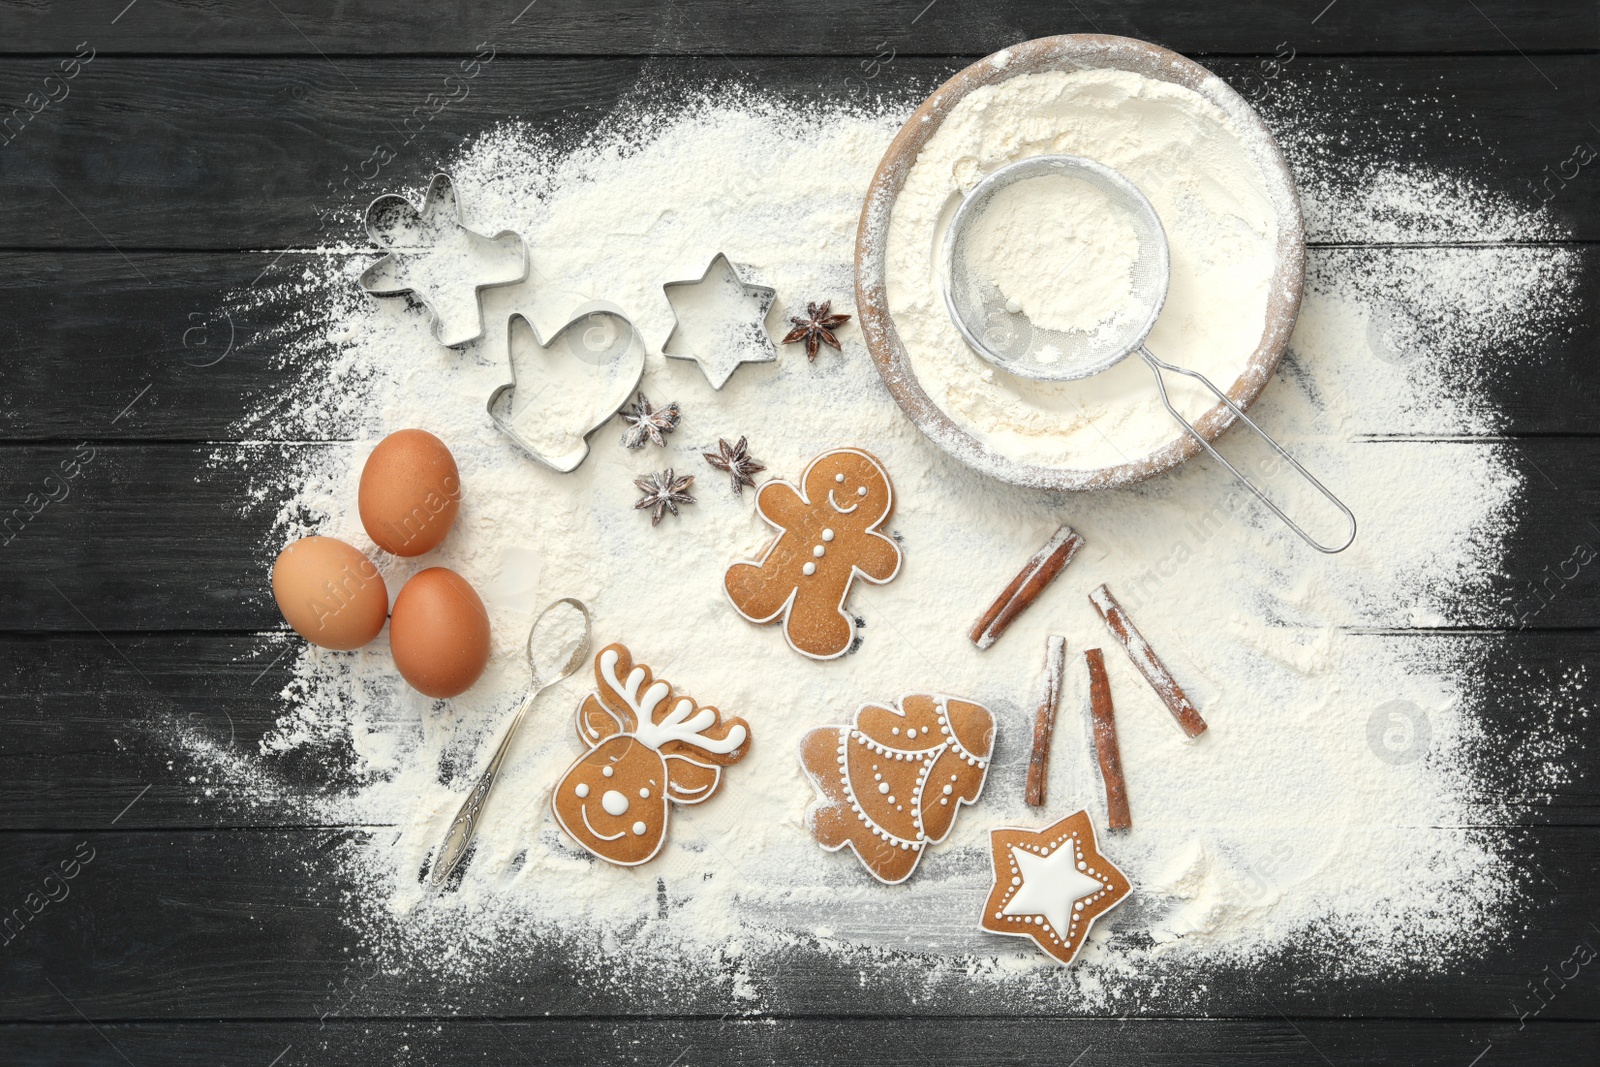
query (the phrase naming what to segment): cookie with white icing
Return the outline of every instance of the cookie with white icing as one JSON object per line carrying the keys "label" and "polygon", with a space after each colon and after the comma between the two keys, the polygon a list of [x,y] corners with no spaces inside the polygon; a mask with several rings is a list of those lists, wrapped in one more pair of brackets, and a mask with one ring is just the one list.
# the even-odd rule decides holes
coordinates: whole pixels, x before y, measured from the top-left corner
{"label": "cookie with white icing", "polygon": [[825,661],[847,653],[854,639],[854,622],[845,605],[856,578],[880,585],[896,577],[901,563],[901,549],[881,528],[893,511],[894,495],[889,476],[877,459],[861,449],[845,448],[822,453],[808,465],[798,487],[777,478],[762,484],[756,495],[757,513],[780,533],[758,560],[736,562],[725,571],[724,590],[741,617],[761,625],[781,620],[788,644],[802,655]]}
{"label": "cookie with white icing", "polygon": [[749,752],[750,730],[743,718],[724,718],[714,706],[699,707],[690,697],[671,698],[671,686],[663,680],[653,680],[649,667],[635,663],[627,647],[614,643],[598,652],[594,665],[597,687],[580,705],[576,718],[577,734],[589,750],[567,770],[552,794],[552,810],[559,825],[577,842],[599,858],[618,865],[633,866],[652,860],[664,843],[672,804],[698,804],[712,796],[722,784],[722,768],[740,760]]}
{"label": "cookie with white icing", "polygon": [[961,805],[974,803],[981,794],[993,748],[995,721],[991,711],[973,702],[940,694],[913,693],[903,696],[896,707],[865,703],[847,725],[816,728],[802,738],[800,762],[821,797],[807,814],[807,824],[816,840],[830,852],[848,845],[875,878],[889,885],[910,878],[926,848],[947,838]]}
{"label": "cookie with white icing", "polygon": [[1081,810],[1043,829],[1000,827],[991,829],[991,858],[994,880],[980,920],[981,929],[996,934],[1027,938],[1063,965],[1070,964],[1084,943],[1095,921],[1124,900],[1133,888],[1124,874],[1100,851],[1092,822],[1086,810]]}

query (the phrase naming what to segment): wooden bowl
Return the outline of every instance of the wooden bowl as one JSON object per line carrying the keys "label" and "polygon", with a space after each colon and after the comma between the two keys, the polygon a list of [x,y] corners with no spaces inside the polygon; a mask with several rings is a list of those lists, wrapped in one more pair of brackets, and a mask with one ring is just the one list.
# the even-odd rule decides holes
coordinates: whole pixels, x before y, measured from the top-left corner
{"label": "wooden bowl", "polygon": [[[1231,384],[1216,383],[1244,410],[1254,402],[1279,363],[1294,327],[1302,294],[1305,254],[1302,217],[1292,176],[1272,134],[1248,102],[1203,67],[1175,53],[1144,41],[1108,35],[1062,35],[1023,42],[971,65],[943,84],[912,114],[889,146],[871,182],[861,215],[856,246],[856,298],[860,324],[871,356],[892,395],[911,420],[933,441],[977,470],[1016,485],[1053,490],[1090,490],[1129,484],[1171,469],[1200,451],[1200,445],[1174,422],[1172,439],[1139,461],[1094,468],[1049,467],[1019,462],[992,450],[933,403],[919,383],[888,309],[886,270],[889,225],[897,197],[916,158],[954,106],[972,90],[1026,73],[1054,70],[1122,69],[1192,89],[1226,112],[1243,132],[1242,146],[1258,166],[1277,216],[1278,244],[1263,332],[1247,364]],[[1220,402],[1196,419],[1194,426],[1210,442],[1235,420]]]}

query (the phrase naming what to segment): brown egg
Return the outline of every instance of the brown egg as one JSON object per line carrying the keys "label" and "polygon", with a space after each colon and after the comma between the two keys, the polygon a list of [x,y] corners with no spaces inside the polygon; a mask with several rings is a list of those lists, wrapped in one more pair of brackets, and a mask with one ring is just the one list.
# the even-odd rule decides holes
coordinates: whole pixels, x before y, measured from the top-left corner
{"label": "brown egg", "polygon": [[490,651],[490,629],[486,608],[468,581],[447,568],[435,567],[418,572],[403,587],[394,603],[390,631],[390,644],[395,664],[406,681],[421,693],[434,698],[452,697],[466,690],[479,678],[487,663]]}
{"label": "brown egg", "polygon": [[289,544],[280,554],[273,565],[271,581],[274,598],[286,621],[307,640],[324,647],[342,650],[358,648],[370,642],[382,629],[388,610],[388,593],[382,577],[371,560],[356,548],[332,537],[310,536]]}
{"label": "brown egg", "polygon": [[388,435],[374,448],[363,468],[358,491],[359,514],[365,530],[379,548],[398,556],[415,557],[437,546],[450,530],[459,509],[461,489],[458,468],[447,446],[434,435],[419,429],[404,429]]}

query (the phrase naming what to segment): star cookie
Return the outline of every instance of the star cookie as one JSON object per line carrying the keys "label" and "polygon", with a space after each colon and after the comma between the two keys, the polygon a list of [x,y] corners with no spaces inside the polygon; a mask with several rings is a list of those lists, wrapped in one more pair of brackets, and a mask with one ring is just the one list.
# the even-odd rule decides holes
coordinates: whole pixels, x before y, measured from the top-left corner
{"label": "star cookie", "polygon": [[991,860],[996,881],[985,904],[980,926],[990,933],[1030,938],[1044,951],[1064,965],[1071,962],[1083,944],[1095,920],[1121,902],[1132,890],[1127,878],[1098,850],[1094,828],[1087,811],[1080,811],[1042,830],[1004,827],[991,829]]}

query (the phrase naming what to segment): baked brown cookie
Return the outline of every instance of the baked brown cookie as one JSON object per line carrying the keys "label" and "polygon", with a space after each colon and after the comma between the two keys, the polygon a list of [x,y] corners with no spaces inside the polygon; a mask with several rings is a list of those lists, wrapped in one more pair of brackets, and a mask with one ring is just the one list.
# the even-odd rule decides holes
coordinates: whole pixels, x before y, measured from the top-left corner
{"label": "baked brown cookie", "polygon": [[960,806],[977,801],[983,787],[993,747],[995,721],[987,708],[963,699],[934,694],[914,693],[903,696],[897,706],[863,704],[849,725],[821,727],[808,732],[801,742],[800,762],[822,798],[807,812],[807,825],[818,842],[830,852],[849,845],[872,875],[888,885],[902,882],[912,874],[927,846],[946,839]]}
{"label": "baked brown cookie", "polygon": [[648,667],[635,663],[627,647],[615,643],[599,651],[594,664],[597,687],[580,705],[576,719],[577,734],[589,750],[567,770],[552,795],[552,810],[559,825],[577,842],[599,858],[628,867],[649,861],[664,843],[672,804],[699,804],[714,794],[722,782],[722,767],[738,762],[749,752],[750,730],[743,718],[723,718],[715,707],[699,707],[690,697],[671,698],[671,688],[666,681],[654,680]]}
{"label": "baked brown cookie", "polygon": [[990,830],[993,883],[980,920],[981,928],[992,933],[1027,938],[1062,964],[1069,964],[1081,948],[1094,922],[1128,896],[1132,887],[1123,873],[1099,850],[1093,825],[1086,810],[1081,810],[1043,829],[1000,827]]}
{"label": "baked brown cookie", "polygon": [[880,462],[864,450],[846,447],[821,454],[806,467],[800,488],[776,478],[763,484],[755,495],[758,514],[780,532],[759,560],[735,562],[725,573],[724,586],[727,597],[742,617],[760,625],[782,620],[787,643],[802,655],[826,661],[848,652],[854,637],[853,619],[844,607],[856,578],[880,585],[897,575],[902,559],[898,545],[879,529],[893,512],[893,486]]}

